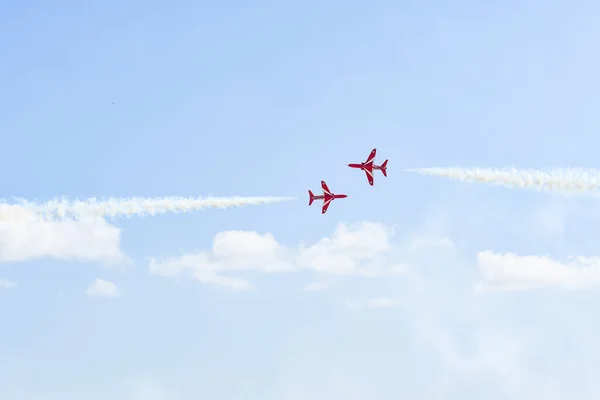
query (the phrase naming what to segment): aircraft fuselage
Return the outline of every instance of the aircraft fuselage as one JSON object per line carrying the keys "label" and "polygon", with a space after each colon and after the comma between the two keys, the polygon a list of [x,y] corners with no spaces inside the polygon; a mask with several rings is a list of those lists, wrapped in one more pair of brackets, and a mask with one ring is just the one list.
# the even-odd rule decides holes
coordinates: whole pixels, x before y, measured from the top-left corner
{"label": "aircraft fuselage", "polygon": [[[367,165],[368,164],[362,163],[360,164],[348,164],[349,167],[354,168],[365,169]],[[381,170],[382,168],[382,166],[373,164],[371,168],[374,170]]]}

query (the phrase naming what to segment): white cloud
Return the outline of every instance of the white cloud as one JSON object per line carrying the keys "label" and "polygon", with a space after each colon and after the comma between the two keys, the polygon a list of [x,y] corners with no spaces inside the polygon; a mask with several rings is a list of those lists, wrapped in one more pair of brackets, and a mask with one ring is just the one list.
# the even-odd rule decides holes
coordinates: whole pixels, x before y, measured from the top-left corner
{"label": "white cloud", "polygon": [[393,274],[406,274],[409,268],[402,263],[391,262],[389,258],[391,230],[378,223],[362,222],[353,225],[339,224],[331,237],[325,238],[310,246],[300,245],[296,248],[289,248],[278,243],[272,234],[261,234],[251,231],[227,231],[218,233],[214,238],[212,250],[159,260],[151,258],[149,264],[151,274],[169,277],[187,273],[203,283],[210,283],[225,286],[235,290],[252,289],[254,285],[244,279],[229,277],[224,273],[253,271],[264,273],[277,273],[306,270],[326,275],[374,277]]}
{"label": "white cloud", "polygon": [[[222,368],[206,364],[196,365],[206,349],[190,347],[189,363],[178,367],[171,385],[179,388],[181,397],[209,397],[246,398],[285,399],[341,397],[359,399],[389,399],[402,395],[409,398],[467,399],[480,397],[483,392],[492,400],[508,398],[520,400],[537,397],[550,399],[589,398],[572,391],[572,396],[557,395],[552,383],[560,381],[563,388],[570,384],[561,382],[560,357],[552,358],[543,346],[544,339],[553,346],[564,341],[563,332],[557,334],[552,325],[535,323],[521,327],[512,325],[514,321],[530,320],[533,316],[532,309],[520,308],[521,316],[515,316],[514,304],[504,300],[495,304],[487,298],[476,298],[470,290],[474,280],[472,276],[465,277],[464,271],[476,274],[475,264],[465,262],[461,249],[438,232],[419,232],[393,244],[402,255],[408,255],[413,274],[417,272],[426,285],[423,291],[374,292],[388,294],[394,297],[360,297],[358,301],[346,301],[345,306],[366,311],[325,314],[317,306],[301,318],[293,317],[286,321],[271,317],[273,311],[281,309],[282,303],[264,305],[271,308],[255,316],[263,324],[270,324],[272,336],[261,336],[249,345],[265,351],[277,347],[277,355],[268,361],[277,364],[277,372],[266,383],[255,377],[251,387],[239,391],[239,397],[233,397],[233,389],[227,389],[248,376],[244,364],[244,356],[236,356]],[[174,394],[161,385],[140,385],[129,398],[175,399]],[[223,261],[231,256],[218,252],[207,252],[205,260],[220,267],[212,277],[223,277],[222,273],[262,271],[237,264],[237,270],[229,271]],[[387,265],[406,267],[391,249],[374,255],[384,263],[378,267],[385,273],[391,273]],[[193,276],[197,264],[176,264],[158,264],[162,272],[172,276],[185,272]],[[243,330],[248,321],[228,310],[228,323],[221,325],[216,320],[214,329]],[[286,260],[296,271],[301,269],[294,261],[298,251],[279,247]],[[213,382],[214,386],[192,384],[197,378],[199,371],[213,371],[207,381]],[[556,370],[549,371],[534,365],[541,355],[542,361],[551,360]],[[281,335],[279,330],[294,319],[293,334]],[[393,279],[368,280],[380,288]],[[203,304],[191,303],[195,313],[202,312]],[[340,340],[336,323],[343,327],[344,340]],[[315,285],[329,281],[333,276],[324,276],[324,280],[314,280]],[[370,312],[366,310],[392,306],[396,308]],[[579,329],[571,329],[572,337],[580,337]],[[396,384],[398,376],[405,376],[404,383]],[[188,338],[193,342],[198,335],[190,334]],[[155,334],[160,336],[171,331],[165,330]],[[195,325],[182,327],[194,331]],[[353,231],[359,231],[360,224],[353,227]],[[169,340],[179,340],[175,333]],[[225,375],[228,385],[221,384]],[[581,343],[573,348],[585,348]]]}
{"label": "white cloud", "polygon": [[[251,272],[268,273],[278,273],[294,271],[312,271],[318,275],[339,276],[359,276],[371,278],[393,275],[408,275],[418,280],[422,278],[409,266],[419,262],[421,273],[427,265],[433,271],[440,271],[446,268],[446,260],[458,251],[454,242],[443,234],[444,229],[439,221],[430,220],[422,229],[406,236],[405,240],[391,245],[392,231],[381,223],[363,222],[351,225],[339,224],[332,236],[324,238],[311,245],[301,244],[295,247],[288,247],[278,243],[273,235],[247,231],[224,231],[214,236],[212,250],[194,253],[162,260],[150,259],[149,267],[152,274],[164,276],[178,276],[185,273],[204,283],[219,285],[235,290],[249,290],[255,288],[253,283],[235,274]],[[574,258],[565,263],[540,256],[520,256],[513,254],[497,254],[487,250],[477,254],[477,266],[481,272],[482,280],[474,286],[477,292],[500,290],[526,290],[554,285],[569,289],[578,289],[600,286],[600,258]],[[329,280],[318,279],[305,287],[307,291],[324,290],[332,284]],[[467,263],[454,273],[470,274]],[[439,279],[433,275],[430,279]]]}
{"label": "white cloud", "polygon": [[158,262],[154,258],[150,259],[150,270],[152,274],[169,277],[178,275],[187,270],[200,282],[224,286],[234,290],[249,290],[254,288],[253,284],[243,279],[230,277],[220,274],[226,271],[241,271],[258,270],[265,273],[284,272],[289,271],[291,267],[288,262],[284,247],[280,246],[272,235],[268,234],[261,235],[251,231],[227,231],[216,234],[213,240],[213,247],[211,252],[201,252],[168,259]]}
{"label": "white cloud", "polygon": [[86,291],[87,296],[106,298],[114,298],[119,296],[119,291],[116,285],[112,282],[97,278],[88,288]]}
{"label": "white cloud", "polygon": [[377,276],[385,273],[381,265],[382,257],[390,248],[389,240],[392,232],[381,223],[363,222],[352,226],[344,224],[339,224],[331,238],[324,238],[314,245],[307,247],[301,245],[297,251],[296,262],[299,268],[312,269],[323,274]]}
{"label": "white cloud", "polygon": [[5,289],[12,289],[17,287],[17,284],[14,282],[7,280],[9,279],[4,278],[0,278],[0,290]]}
{"label": "white cloud", "polygon": [[511,253],[499,254],[489,251],[477,253],[477,263],[482,275],[482,280],[475,285],[476,292],[503,291],[509,291],[538,289],[554,285],[566,289],[586,289],[600,286],[600,257],[574,257],[568,262],[562,262],[543,256],[521,256]]}
{"label": "white cloud", "polygon": [[68,259],[86,261],[115,261],[123,258],[120,248],[120,230],[116,227],[109,224],[103,219],[91,219],[83,221],[57,221],[43,220],[32,213],[19,206],[3,206],[12,208],[9,213],[1,213],[4,208],[0,208],[0,262],[12,262],[44,257],[49,257],[67,260]]}

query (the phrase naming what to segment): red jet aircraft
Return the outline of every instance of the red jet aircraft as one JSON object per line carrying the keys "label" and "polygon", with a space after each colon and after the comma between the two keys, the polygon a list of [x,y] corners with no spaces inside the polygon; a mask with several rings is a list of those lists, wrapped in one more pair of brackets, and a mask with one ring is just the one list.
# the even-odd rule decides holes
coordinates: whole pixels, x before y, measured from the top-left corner
{"label": "red jet aircraft", "polygon": [[386,159],[381,166],[374,165],[374,162],[376,154],[376,149],[373,149],[370,154],[367,160],[360,164],[348,164],[349,167],[354,168],[359,168],[365,171],[369,183],[372,187],[374,183],[374,179],[373,172],[375,170],[381,170],[384,176],[387,177],[387,166],[388,160]]}
{"label": "red jet aircraft", "polygon": [[323,189],[323,195],[315,196],[312,191],[308,190],[309,198],[309,207],[313,202],[315,200],[323,200],[322,214],[325,214],[332,200],[340,198],[345,198],[348,196],[345,194],[333,194],[329,189],[325,182],[321,180],[322,191]]}

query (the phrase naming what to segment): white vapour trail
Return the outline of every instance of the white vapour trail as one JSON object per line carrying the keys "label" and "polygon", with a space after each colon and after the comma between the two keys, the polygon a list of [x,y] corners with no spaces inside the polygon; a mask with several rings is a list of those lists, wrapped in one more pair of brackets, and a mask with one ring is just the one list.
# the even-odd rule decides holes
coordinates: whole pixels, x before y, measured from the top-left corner
{"label": "white vapour trail", "polygon": [[13,204],[9,204],[5,202],[0,203],[0,220],[10,218],[27,211],[41,218],[52,220],[81,219],[99,217],[110,217],[108,218],[154,215],[170,212],[186,212],[209,208],[225,208],[249,205],[259,205],[291,200],[295,198],[285,197],[180,197],[149,198],[134,197],[130,198],[111,198],[104,200],[93,199],[72,201],[64,200],[54,200],[43,203],[24,201]]}
{"label": "white vapour trail", "polygon": [[482,182],[512,188],[525,188],[536,189],[540,191],[553,191],[569,193],[575,193],[596,192],[600,191],[600,170],[590,169],[553,169],[545,171],[540,170],[508,168],[503,169],[481,168],[421,168],[407,170],[425,175],[429,175],[470,182]]}

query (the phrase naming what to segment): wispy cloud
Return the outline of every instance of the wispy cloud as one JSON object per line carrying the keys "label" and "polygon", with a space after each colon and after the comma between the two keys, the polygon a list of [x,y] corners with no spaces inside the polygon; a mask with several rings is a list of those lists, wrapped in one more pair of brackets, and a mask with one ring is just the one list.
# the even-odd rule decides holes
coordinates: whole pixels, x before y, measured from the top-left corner
{"label": "wispy cloud", "polygon": [[65,260],[98,261],[114,262],[125,259],[120,249],[120,230],[100,218],[87,219],[86,221],[50,221],[41,219],[31,211],[21,207],[12,206],[10,213],[4,213],[0,219],[0,262],[20,261],[44,257],[51,257]]}
{"label": "wispy cloud", "polygon": [[18,285],[14,282],[10,281],[6,278],[0,278],[0,290],[8,289],[12,289],[17,287]]}
{"label": "wispy cloud", "polygon": [[99,278],[97,278],[88,288],[86,291],[87,295],[92,297],[107,298],[114,298],[120,295],[119,291],[116,285],[112,282]]}
{"label": "wispy cloud", "polygon": [[512,253],[500,254],[489,251],[477,253],[477,263],[482,275],[482,280],[476,284],[475,289],[478,292],[528,290],[554,286],[570,290],[596,288],[600,287],[600,257],[574,257],[566,262],[558,261],[545,256],[522,256]]}

